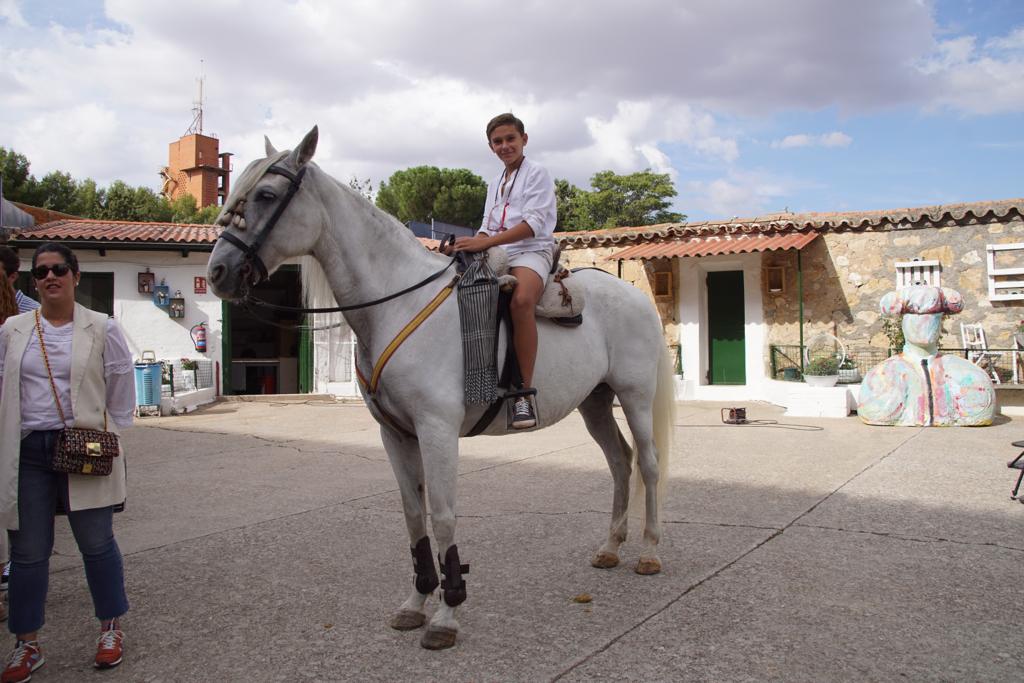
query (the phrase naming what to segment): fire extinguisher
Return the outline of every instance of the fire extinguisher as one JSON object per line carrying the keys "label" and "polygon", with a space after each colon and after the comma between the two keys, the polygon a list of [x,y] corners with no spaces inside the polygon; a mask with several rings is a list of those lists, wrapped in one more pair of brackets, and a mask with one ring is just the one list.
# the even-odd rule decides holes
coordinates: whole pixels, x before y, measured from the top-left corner
{"label": "fire extinguisher", "polygon": [[194,344],[195,350],[202,353],[205,353],[207,349],[207,336],[205,324],[201,322],[190,329],[190,335]]}

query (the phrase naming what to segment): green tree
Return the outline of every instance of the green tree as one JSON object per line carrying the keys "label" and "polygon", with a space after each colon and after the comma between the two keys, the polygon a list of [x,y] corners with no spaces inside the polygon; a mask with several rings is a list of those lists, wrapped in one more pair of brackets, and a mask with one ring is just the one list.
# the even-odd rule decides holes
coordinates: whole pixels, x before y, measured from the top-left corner
{"label": "green tree", "polygon": [[0,146],[0,175],[3,179],[3,196],[10,201],[16,201],[23,202],[27,199],[26,192],[32,192],[29,183],[30,178],[35,182],[30,173],[30,163],[26,156]]}
{"label": "green tree", "polygon": [[76,208],[78,184],[68,172],[54,171],[44,176],[36,185],[35,192],[37,205],[52,210],[65,213],[73,213]]}
{"label": "green tree", "polygon": [[170,222],[174,211],[171,206],[165,199],[149,188],[141,187],[134,188],[119,180],[113,182],[106,191],[105,200],[100,217],[106,220],[139,221],[146,222]]}
{"label": "green tree", "polygon": [[87,178],[77,184],[74,204],[72,209],[67,213],[86,218],[100,218],[105,201],[105,190],[99,188],[93,179]]}
{"label": "green tree", "polygon": [[680,222],[686,218],[682,213],[669,211],[670,201],[677,193],[669,175],[655,173],[648,169],[627,175],[619,175],[609,170],[597,173],[591,178],[592,191],[589,198],[590,214],[594,228],[605,228],[648,225],[671,222]]}
{"label": "green tree", "polygon": [[198,205],[197,201],[193,195],[187,193],[169,202],[172,214],[171,217],[171,222],[178,223],[194,223],[196,215],[198,212]]}
{"label": "green tree", "polygon": [[429,222],[433,219],[453,224],[474,227],[481,223],[486,195],[486,184],[483,179],[466,169],[441,169],[431,166],[419,166],[396,172],[386,181],[381,183],[376,198],[376,205],[404,222],[414,221]]}
{"label": "green tree", "polygon": [[589,197],[590,193],[581,189],[564,179],[555,179],[555,190],[557,206],[557,219],[556,230],[563,231],[576,231],[589,229],[593,227],[590,215]]}
{"label": "green tree", "polygon": [[198,210],[192,221],[198,224],[213,224],[216,219],[219,215],[222,207],[215,204],[211,204]]}

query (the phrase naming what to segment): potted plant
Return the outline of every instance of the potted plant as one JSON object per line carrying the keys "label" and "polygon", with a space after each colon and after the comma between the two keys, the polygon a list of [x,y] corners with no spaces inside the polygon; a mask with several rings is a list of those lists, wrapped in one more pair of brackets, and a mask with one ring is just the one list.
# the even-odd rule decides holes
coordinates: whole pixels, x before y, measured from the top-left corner
{"label": "potted plant", "polygon": [[838,366],[838,381],[842,383],[857,383],[861,381],[862,377],[854,359],[850,356],[846,356]]}
{"label": "potted plant", "polygon": [[182,370],[182,383],[184,391],[191,391],[196,389],[196,372],[198,365],[194,359],[182,358],[180,363]]}
{"label": "potted plant", "polygon": [[828,387],[835,386],[839,378],[839,360],[833,356],[821,356],[813,359],[807,363],[804,369],[804,381],[811,386]]}
{"label": "potted plant", "polygon": [[1013,332],[1013,336],[1018,348],[1024,348],[1024,320],[1020,320],[1015,326]]}
{"label": "potted plant", "polygon": [[891,353],[898,354],[902,352],[905,341],[902,329],[902,319],[898,316],[893,317],[887,317],[883,318],[882,330],[888,339]]}

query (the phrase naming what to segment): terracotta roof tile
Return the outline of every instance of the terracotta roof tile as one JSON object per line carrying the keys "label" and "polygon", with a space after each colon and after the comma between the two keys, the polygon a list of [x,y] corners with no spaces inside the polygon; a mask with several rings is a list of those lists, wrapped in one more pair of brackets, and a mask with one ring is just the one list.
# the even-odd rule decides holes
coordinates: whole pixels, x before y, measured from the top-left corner
{"label": "terracotta roof tile", "polygon": [[952,222],[1000,220],[1015,214],[1019,217],[1024,216],[1024,198],[1002,200],[861,212],[812,212],[799,214],[777,213],[748,218],[688,223],[672,223],[638,227],[625,227],[588,231],[555,233],[555,239],[564,245],[574,247],[593,247],[676,239],[684,237],[706,234],[738,234],[783,232],[792,231],[871,230],[886,225],[944,225]]}
{"label": "terracotta roof tile", "polygon": [[768,235],[715,235],[703,237],[693,237],[683,240],[639,244],[622,249],[608,256],[606,260],[629,260],[671,257],[696,257],[726,254],[746,253],[792,249],[801,249],[818,237],[819,232],[797,232]]}
{"label": "terracotta roof tile", "polygon": [[11,237],[15,240],[71,240],[76,241],[114,243],[120,242],[139,243],[214,245],[222,229],[214,225],[92,220],[93,219],[61,219],[30,228],[17,231]]}

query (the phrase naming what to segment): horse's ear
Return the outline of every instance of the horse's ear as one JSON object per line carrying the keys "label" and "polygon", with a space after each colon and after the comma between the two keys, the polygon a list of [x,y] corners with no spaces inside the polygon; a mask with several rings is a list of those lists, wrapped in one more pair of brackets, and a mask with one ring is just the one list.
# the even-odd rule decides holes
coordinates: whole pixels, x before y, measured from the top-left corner
{"label": "horse's ear", "polygon": [[268,136],[265,135],[265,153],[266,157],[270,157],[275,155],[279,152],[273,145],[270,140]]}
{"label": "horse's ear", "polygon": [[300,167],[306,164],[313,156],[316,150],[318,139],[318,126],[315,125],[305,136],[292,153],[292,162],[296,167]]}

